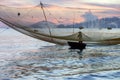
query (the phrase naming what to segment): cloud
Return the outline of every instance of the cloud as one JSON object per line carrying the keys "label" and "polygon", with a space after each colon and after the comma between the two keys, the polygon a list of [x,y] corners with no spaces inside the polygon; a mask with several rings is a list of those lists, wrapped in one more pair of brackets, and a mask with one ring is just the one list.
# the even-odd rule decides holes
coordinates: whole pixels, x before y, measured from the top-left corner
{"label": "cloud", "polygon": [[86,3],[87,5],[96,6],[109,8],[114,9],[112,8],[116,9],[120,9],[120,4],[104,4],[92,3]]}
{"label": "cloud", "polygon": [[29,0],[0,0],[0,5],[15,6],[26,6],[33,5],[33,2]]}
{"label": "cloud", "polygon": [[106,11],[98,12],[101,14],[107,14],[108,16],[108,14],[112,16],[113,15],[114,15],[118,16],[116,15],[120,16],[120,11],[107,10]]}
{"label": "cloud", "polygon": [[[103,14],[107,15],[106,14],[110,16],[119,15],[120,6],[119,3],[120,1],[118,0],[111,0],[107,1],[109,0],[103,0],[105,1],[101,0],[102,1],[94,0],[41,0],[44,5],[44,7],[48,9],[47,10],[45,9],[46,13],[48,16],[48,17],[50,16],[50,18],[54,16],[56,18],[51,18],[53,19],[57,18],[58,20],[61,16],[60,22],[61,21],[68,23],[73,22],[73,20],[74,16],[78,23],[79,22],[84,20],[79,16],[84,14],[84,18],[87,20],[93,19],[97,19],[97,16],[102,16],[103,18]],[[21,6],[25,7],[26,6],[33,6],[33,5],[35,6],[40,4],[40,1],[38,0],[0,0],[0,4],[4,5],[13,6]],[[90,9],[93,14],[87,13]],[[36,7],[36,11],[34,11],[35,9],[33,11],[34,13],[39,11],[37,9]],[[33,16],[38,16],[40,15],[37,13]],[[95,14],[96,16],[92,15]],[[37,21],[37,17],[36,18],[37,22],[39,19]],[[39,10],[41,10],[40,8]],[[97,15],[96,13],[97,11]],[[116,2],[117,1],[119,2]],[[105,3],[107,4],[104,4]],[[116,9],[118,10],[115,10]],[[50,11],[50,14],[49,13]]]}
{"label": "cloud", "polygon": [[87,3],[91,3],[104,4],[120,4],[120,0],[83,0],[81,1]]}

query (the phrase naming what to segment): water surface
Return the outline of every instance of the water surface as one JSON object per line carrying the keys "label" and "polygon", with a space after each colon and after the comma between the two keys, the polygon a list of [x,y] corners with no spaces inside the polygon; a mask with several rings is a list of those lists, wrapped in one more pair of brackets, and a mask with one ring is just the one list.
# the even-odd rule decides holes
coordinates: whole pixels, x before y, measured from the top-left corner
{"label": "water surface", "polygon": [[[32,38],[15,31],[11,29],[9,29],[1,33],[0,34],[0,80],[120,80],[120,45],[108,46],[88,46],[86,50],[83,51],[82,57],[80,60],[77,51],[72,51],[68,50],[68,46],[60,46],[49,43],[35,39]],[[0,29],[1,32],[4,29]]]}

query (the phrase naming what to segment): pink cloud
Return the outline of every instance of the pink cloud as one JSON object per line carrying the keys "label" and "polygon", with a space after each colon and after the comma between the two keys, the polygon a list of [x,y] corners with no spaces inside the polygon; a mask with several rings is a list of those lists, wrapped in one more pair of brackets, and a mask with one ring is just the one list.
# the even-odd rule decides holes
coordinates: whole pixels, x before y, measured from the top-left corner
{"label": "pink cloud", "polygon": [[31,1],[29,0],[0,0],[0,5],[13,6],[26,6],[33,5],[33,4],[32,0]]}
{"label": "pink cloud", "polygon": [[[107,5],[96,4],[94,3],[95,4],[87,3],[83,3],[83,0],[80,1],[80,0],[52,0],[53,1],[48,0],[44,0],[43,2],[45,9],[45,10],[48,20],[53,21],[55,23],[63,23],[67,24],[69,23],[73,23],[73,19],[75,19],[75,22],[78,23],[84,21],[84,18],[81,16],[90,10],[92,11],[92,13],[98,17],[105,17],[105,15],[111,14],[108,16],[118,16],[119,14],[120,13],[116,14],[115,9],[116,8],[112,8],[112,5],[107,6]],[[40,3],[36,3],[40,1],[32,0],[0,0],[1,2],[0,4],[11,6],[21,6],[23,7],[28,6],[32,6],[30,5],[34,6],[27,10],[19,11],[21,12],[21,16],[24,15],[24,14],[29,12],[30,13],[26,15],[25,19],[20,19],[23,20],[27,19],[26,20],[36,23],[34,22],[36,22],[44,20],[43,13],[42,15],[40,6],[35,7],[37,8],[32,8],[36,5]],[[16,16],[18,11],[16,9],[16,13],[14,13]],[[31,10],[31,12],[28,11]],[[105,13],[106,11],[107,13],[107,14]],[[112,11],[112,15],[111,13]],[[33,19],[32,17],[33,15]],[[49,2],[51,3],[48,3]]]}

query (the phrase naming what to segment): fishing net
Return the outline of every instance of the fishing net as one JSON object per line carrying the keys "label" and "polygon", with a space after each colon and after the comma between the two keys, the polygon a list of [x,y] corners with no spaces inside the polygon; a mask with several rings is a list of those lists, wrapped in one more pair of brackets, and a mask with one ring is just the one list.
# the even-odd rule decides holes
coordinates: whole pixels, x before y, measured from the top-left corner
{"label": "fishing net", "polygon": [[[88,9],[80,11],[81,10],[70,8],[68,6],[68,8],[51,5],[45,4],[40,3],[39,5],[25,8],[21,7],[20,8],[4,6],[1,5],[0,8],[0,20],[11,27],[23,33],[28,35],[39,39],[39,38],[46,41],[53,42],[53,39],[57,44],[57,42],[64,43],[67,41],[65,40],[82,41],[84,36],[85,40],[91,39],[86,35],[81,33],[79,34],[80,31],[79,30],[84,28],[85,27],[93,27],[97,26],[98,27],[102,27],[98,24],[102,23],[103,25],[107,23],[102,22],[105,20],[103,20],[99,21],[99,17],[93,15],[91,11],[87,12],[85,12],[89,10]],[[111,25],[116,27],[118,25],[113,23]],[[99,11],[102,11],[100,10],[94,14],[99,15]],[[105,13],[102,12],[103,15],[101,15],[106,17]],[[86,15],[90,16],[88,17],[89,19],[87,19]],[[80,35],[82,35],[81,37],[77,37]],[[89,20],[91,19],[94,19],[90,21]],[[108,15],[106,16],[110,16],[112,15]],[[79,22],[83,22],[84,23],[81,23]],[[92,14],[91,15],[91,16],[88,15]],[[85,20],[87,20],[89,21],[85,21]],[[65,28],[67,29],[62,29]],[[60,41],[57,40],[59,39]],[[64,15],[65,14],[67,15]],[[63,42],[60,42],[61,41]]]}
{"label": "fishing net", "polygon": [[[55,10],[53,10],[49,11],[46,7],[45,5],[44,10],[44,12],[40,5],[36,5],[38,6],[23,8],[10,7],[4,6],[0,6],[0,17],[5,20],[12,23],[12,24],[19,25],[26,27],[41,28],[53,28],[57,27],[58,24],[62,24],[63,18],[64,17],[64,19],[68,20],[69,22],[69,20],[66,16],[66,19],[65,16],[64,16],[60,17],[60,16],[57,17],[57,15],[63,15],[60,13],[63,13],[64,10],[62,10],[55,12]],[[72,17],[73,15],[73,14],[71,15]],[[71,14],[67,14],[69,15]]]}

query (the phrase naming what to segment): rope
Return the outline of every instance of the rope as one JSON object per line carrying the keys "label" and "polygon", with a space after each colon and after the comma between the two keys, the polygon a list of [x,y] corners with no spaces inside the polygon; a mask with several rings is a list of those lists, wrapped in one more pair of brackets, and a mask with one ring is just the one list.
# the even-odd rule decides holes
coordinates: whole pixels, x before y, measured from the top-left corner
{"label": "rope", "polygon": [[50,15],[59,23],[61,22],[54,16],[52,14],[47,8],[44,8],[48,11],[49,15]]}
{"label": "rope", "polygon": [[[13,18],[11,17],[5,13],[8,13],[6,12],[7,10],[6,11],[4,7],[3,10],[5,11],[4,14],[6,16],[9,18]],[[8,9],[8,11],[9,11],[9,10]]]}
{"label": "rope", "polygon": [[[33,9],[37,7],[38,5],[30,8],[29,9],[28,7],[29,11],[25,13],[22,17],[24,17],[29,14],[29,13],[33,11]],[[16,8],[19,9],[27,9],[25,8]],[[19,11],[19,13],[20,13],[20,12]],[[32,17],[33,17],[33,16],[32,15]]]}
{"label": "rope", "polygon": [[[16,22],[17,21],[17,22],[21,22],[21,19],[24,19],[25,16],[28,16],[31,17],[33,19],[33,16],[32,15],[31,16],[29,15],[31,11],[32,12],[34,10],[34,8],[36,8],[38,5],[37,6],[31,7],[30,8],[15,8],[15,7],[8,7],[8,6],[4,6],[1,8],[3,10],[3,13],[0,13],[0,14],[2,14],[3,16],[6,16],[8,19],[13,19]],[[13,12],[13,14],[10,13]],[[24,13],[22,14],[22,12]],[[21,11],[23,11],[21,12]],[[24,11],[24,12],[23,12]]]}
{"label": "rope", "polygon": [[51,41],[55,41],[54,40],[51,36],[52,36],[51,30],[47,22],[48,22],[47,17],[45,13],[43,3],[40,2],[41,10],[42,8],[43,13],[46,23],[47,27],[48,27],[51,39]]}

